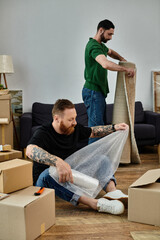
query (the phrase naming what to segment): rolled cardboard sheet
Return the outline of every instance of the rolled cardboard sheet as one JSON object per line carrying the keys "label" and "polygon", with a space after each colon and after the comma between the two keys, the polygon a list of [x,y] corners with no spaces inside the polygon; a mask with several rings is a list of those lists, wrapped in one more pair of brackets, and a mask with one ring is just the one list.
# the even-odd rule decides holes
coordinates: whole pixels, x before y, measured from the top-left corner
{"label": "rolled cardboard sheet", "polygon": [[133,68],[135,70],[135,74],[134,77],[128,77],[126,73],[124,72],[118,72],[117,76],[117,80],[116,87],[114,103],[113,116],[113,123],[115,124],[124,122],[129,125],[130,130],[129,133],[126,143],[123,150],[120,162],[123,163],[139,163],[141,162],[134,134],[134,123],[135,103],[135,96],[136,76],[136,67],[134,63],[126,62],[120,62],[119,65],[129,68]]}

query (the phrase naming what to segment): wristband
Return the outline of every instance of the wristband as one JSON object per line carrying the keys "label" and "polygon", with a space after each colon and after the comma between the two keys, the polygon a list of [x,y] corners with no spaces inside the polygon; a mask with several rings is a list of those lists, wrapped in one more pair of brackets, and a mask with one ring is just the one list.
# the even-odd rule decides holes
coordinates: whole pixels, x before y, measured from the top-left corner
{"label": "wristband", "polygon": [[112,124],[112,131],[115,132],[116,131],[115,126],[115,124]]}

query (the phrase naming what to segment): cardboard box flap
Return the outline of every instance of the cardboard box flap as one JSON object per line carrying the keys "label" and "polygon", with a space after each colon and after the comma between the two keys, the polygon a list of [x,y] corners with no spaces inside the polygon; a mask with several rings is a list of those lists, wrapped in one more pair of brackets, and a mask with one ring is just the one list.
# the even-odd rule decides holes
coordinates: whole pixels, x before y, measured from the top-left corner
{"label": "cardboard box flap", "polygon": [[149,170],[137,180],[131,185],[130,184],[130,188],[135,187],[143,186],[146,185],[151,184],[157,181],[160,177],[160,169],[152,169],[154,170]]}
{"label": "cardboard box flap", "polygon": [[32,202],[38,199],[39,198],[35,198],[37,197],[33,195],[31,196],[27,195],[29,196],[24,196],[24,195],[16,197],[18,196],[16,195],[9,195],[8,198],[4,199],[4,201],[1,200],[1,203],[7,205],[11,206],[15,206],[24,208],[25,207]]}
{"label": "cardboard box flap", "polygon": [[23,208],[34,201],[38,200],[40,198],[45,196],[51,189],[44,190],[42,194],[43,195],[35,196],[34,194],[37,190],[38,192],[39,187],[35,187],[31,186],[29,187],[24,189],[20,191],[15,192],[11,194],[6,198],[2,200],[1,201],[2,204],[13,206],[23,207]]}

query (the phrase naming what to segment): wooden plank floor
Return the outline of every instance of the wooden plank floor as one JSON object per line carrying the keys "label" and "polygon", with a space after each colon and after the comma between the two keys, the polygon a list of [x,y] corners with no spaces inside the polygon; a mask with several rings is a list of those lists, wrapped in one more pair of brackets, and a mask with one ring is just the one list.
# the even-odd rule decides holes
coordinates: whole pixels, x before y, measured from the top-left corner
{"label": "wooden plank floor", "polygon": [[[111,240],[133,240],[131,233],[136,231],[143,232],[149,232],[157,230],[160,231],[160,227],[159,227],[131,222],[127,221],[127,210],[125,210],[124,214],[120,216],[115,216],[108,214],[103,213],[99,213],[81,204],[77,207],[75,207],[68,203],[56,197],[56,224],[53,226],[41,236],[36,239],[41,240],[64,240],[100,240],[104,239]],[[130,185],[132,183],[144,173],[150,169],[160,168],[158,160],[157,148],[151,148],[143,149],[140,155],[142,162],[141,164],[135,164],[123,165],[119,167],[115,175],[117,180],[117,188],[123,190],[124,193],[128,193],[128,188]],[[99,197],[105,193],[102,191],[99,195]],[[144,235],[144,239],[147,239]]]}

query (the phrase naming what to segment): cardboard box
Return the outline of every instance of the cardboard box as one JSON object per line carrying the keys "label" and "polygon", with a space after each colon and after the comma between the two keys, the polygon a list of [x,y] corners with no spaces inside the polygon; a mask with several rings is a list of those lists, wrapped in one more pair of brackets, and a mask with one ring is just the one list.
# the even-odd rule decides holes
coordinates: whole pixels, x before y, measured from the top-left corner
{"label": "cardboard box", "polygon": [[6,161],[18,158],[20,158],[18,159],[22,158],[22,152],[17,150],[13,150],[13,148],[11,151],[7,152],[0,152],[0,162]]}
{"label": "cardboard box", "polygon": [[131,221],[148,224],[159,226],[160,226],[160,169],[153,169],[155,170],[150,170],[148,171],[143,175],[129,187],[128,212],[128,220]]}
{"label": "cardboard box", "polygon": [[55,197],[54,190],[45,188],[42,194],[38,196],[34,196],[34,192],[35,192],[40,188],[31,186],[25,189],[16,192],[11,194],[7,198],[0,200],[0,239],[7,240],[15,239],[16,240],[31,240],[35,239],[42,234],[55,223]]}
{"label": "cardboard box", "polygon": [[3,193],[11,193],[11,192],[19,190],[29,186],[33,185],[32,172],[32,163],[28,161],[19,159],[15,159],[13,160],[2,162],[0,164],[0,192]]}
{"label": "cardboard box", "polygon": [[0,123],[0,145],[10,144],[13,149],[13,121],[11,121],[8,125],[4,124],[6,125],[2,124],[2,126]]}
{"label": "cardboard box", "polygon": [[9,94],[5,94],[7,95],[0,95],[0,118],[8,118],[9,123],[11,120],[11,95]]}

